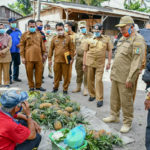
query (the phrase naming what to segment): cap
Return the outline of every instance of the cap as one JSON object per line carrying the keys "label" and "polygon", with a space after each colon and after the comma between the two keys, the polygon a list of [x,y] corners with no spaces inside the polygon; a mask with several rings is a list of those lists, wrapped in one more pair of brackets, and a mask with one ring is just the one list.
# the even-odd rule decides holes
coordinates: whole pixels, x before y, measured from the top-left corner
{"label": "cap", "polygon": [[98,23],[94,25],[94,30],[102,30],[103,25]]}
{"label": "cap", "polygon": [[128,16],[123,16],[125,17],[121,17],[119,24],[116,25],[116,27],[122,27],[127,25],[128,24],[134,24],[134,21],[132,17]]}
{"label": "cap", "polygon": [[78,24],[79,28],[84,27],[86,28],[86,21],[79,21]]}
{"label": "cap", "polygon": [[12,108],[16,106],[20,103],[28,99],[28,95],[27,92],[20,92],[20,93],[14,90],[8,90],[10,91],[5,91],[7,92],[3,93],[0,99],[0,103],[1,103],[3,107],[10,108]]}
{"label": "cap", "polygon": [[14,18],[10,18],[8,19],[9,23],[15,22],[17,20]]}

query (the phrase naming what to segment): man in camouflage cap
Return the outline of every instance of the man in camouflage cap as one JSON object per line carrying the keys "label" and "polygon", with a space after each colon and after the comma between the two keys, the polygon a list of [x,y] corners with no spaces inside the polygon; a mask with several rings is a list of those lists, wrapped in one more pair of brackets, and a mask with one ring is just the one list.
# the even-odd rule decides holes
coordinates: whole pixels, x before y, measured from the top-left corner
{"label": "man in camouflage cap", "polygon": [[[83,66],[83,56],[84,52],[83,47],[84,43],[90,38],[91,38],[93,34],[89,32],[87,32],[86,21],[81,21],[78,23],[78,27],[80,31],[76,36],[75,42],[76,44],[76,56],[77,54],[75,67],[76,69],[77,77],[76,81],[77,85],[76,89],[71,92],[76,93],[81,91],[81,87],[82,83],[82,81],[84,85],[83,95],[86,96],[88,95],[87,84],[87,71],[84,72],[82,68]],[[83,81],[83,77],[84,79],[84,83]]]}
{"label": "man in camouflage cap", "polygon": [[112,86],[111,89],[110,106],[111,112],[109,117],[103,119],[103,121],[107,123],[114,122],[119,122],[120,109],[122,108],[123,116],[123,125],[120,131],[120,132],[125,133],[129,132],[131,128],[133,117],[133,100],[134,88],[137,77],[139,74],[142,63],[144,51],[145,51],[145,45],[144,38],[134,30],[134,23],[133,19],[129,16],[125,16],[120,19],[120,23],[116,26],[120,28],[120,32],[121,32],[123,36],[121,38],[118,42],[117,47],[115,58],[112,66],[111,75]]}

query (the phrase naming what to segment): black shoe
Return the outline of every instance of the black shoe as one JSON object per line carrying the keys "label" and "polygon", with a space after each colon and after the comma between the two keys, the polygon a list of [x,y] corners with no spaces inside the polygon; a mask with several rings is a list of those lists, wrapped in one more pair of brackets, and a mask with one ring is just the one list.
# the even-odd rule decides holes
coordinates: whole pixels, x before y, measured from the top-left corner
{"label": "black shoe", "polygon": [[88,101],[89,100],[90,101],[94,101],[95,99],[95,97],[89,97]]}
{"label": "black shoe", "polygon": [[102,107],[103,105],[103,101],[98,101],[97,103],[97,107]]}
{"label": "black shoe", "polygon": [[63,94],[66,95],[69,93],[67,91],[63,91]]}
{"label": "black shoe", "polygon": [[14,79],[14,81],[18,82],[22,82],[22,80],[18,78],[19,79]]}
{"label": "black shoe", "polygon": [[44,76],[42,76],[42,79],[44,79]]}
{"label": "black shoe", "polygon": [[11,85],[13,83],[11,79],[10,82]]}
{"label": "black shoe", "polygon": [[48,75],[48,77],[52,79],[54,77],[52,75]]}
{"label": "black shoe", "polygon": [[52,93],[57,93],[58,91],[58,89],[53,89]]}
{"label": "black shoe", "polygon": [[40,88],[36,88],[36,90],[42,91],[46,91],[47,90],[41,87]]}
{"label": "black shoe", "polygon": [[30,88],[29,90],[30,92],[35,90],[33,89],[35,88]]}
{"label": "black shoe", "polygon": [[42,83],[44,83],[44,80],[42,80]]}

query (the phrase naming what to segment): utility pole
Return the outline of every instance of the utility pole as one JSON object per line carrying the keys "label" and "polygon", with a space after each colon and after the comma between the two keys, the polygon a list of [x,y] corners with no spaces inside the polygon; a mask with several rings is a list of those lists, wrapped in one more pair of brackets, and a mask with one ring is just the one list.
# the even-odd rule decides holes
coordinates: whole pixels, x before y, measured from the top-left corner
{"label": "utility pole", "polygon": [[33,0],[33,18],[35,21],[35,8],[36,10],[35,0]]}
{"label": "utility pole", "polygon": [[40,19],[40,15],[41,5],[40,0],[38,0],[37,6],[38,4],[37,10],[38,8],[37,13],[37,19],[39,20]]}

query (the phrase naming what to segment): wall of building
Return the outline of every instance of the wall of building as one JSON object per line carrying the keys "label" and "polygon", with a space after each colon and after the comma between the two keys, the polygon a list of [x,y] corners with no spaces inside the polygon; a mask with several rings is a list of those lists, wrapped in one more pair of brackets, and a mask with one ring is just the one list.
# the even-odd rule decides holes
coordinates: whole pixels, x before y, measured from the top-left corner
{"label": "wall of building", "polygon": [[[56,8],[54,9],[50,9],[46,11],[41,12],[40,16],[40,20],[42,20],[44,25],[48,23],[49,24],[53,27],[51,28],[54,28],[56,23],[60,21],[62,21],[62,9]],[[30,17],[21,18],[23,19],[18,20],[19,29],[23,32],[25,32],[27,29],[27,24],[30,19],[33,19],[33,16],[28,16]],[[37,17],[34,19],[37,20]]]}
{"label": "wall of building", "polygon": [[8,19],[12,17],[19,18],[23,17],[17,13],[16,13],[13,11],[12,11],[6,7],[2,6],[0,6],[0,23],[8,24]]}

